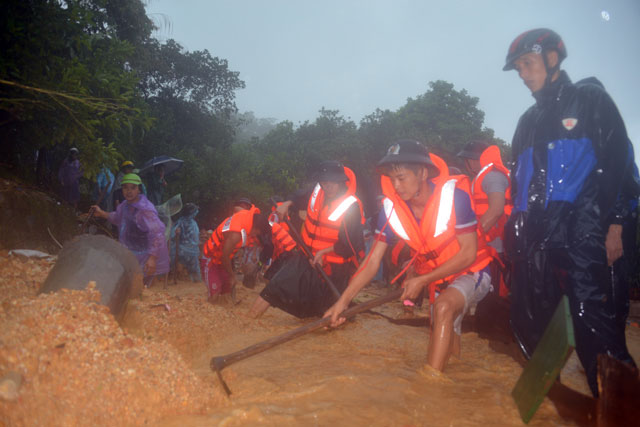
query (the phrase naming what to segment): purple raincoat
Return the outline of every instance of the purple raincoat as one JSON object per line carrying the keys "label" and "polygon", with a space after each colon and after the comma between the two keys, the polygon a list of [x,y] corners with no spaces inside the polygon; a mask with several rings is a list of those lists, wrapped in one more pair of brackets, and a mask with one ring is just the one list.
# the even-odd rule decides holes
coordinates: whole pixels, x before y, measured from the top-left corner
{"label": "purple raincoat", "polygon": [[166,274],[169,270],[170,266],[168,250],[165,238],[165,226],[159,218],[156,209],[144,195],[140,194],[139,201],[132,203],[125,201],[120,204],[115,212],[109,213],[108,220],[119,228],[119,241],[133,252],[142,268],[151,254],[156,256],[156,271],[154,275]]}

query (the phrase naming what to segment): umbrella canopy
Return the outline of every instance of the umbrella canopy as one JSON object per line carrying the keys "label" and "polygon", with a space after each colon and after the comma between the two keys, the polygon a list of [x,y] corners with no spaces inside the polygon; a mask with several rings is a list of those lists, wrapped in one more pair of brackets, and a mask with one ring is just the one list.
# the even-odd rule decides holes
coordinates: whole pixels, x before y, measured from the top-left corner
{"label": "umbrella canopy", "polygon": [[183,160],[178,159],[174,158],[164,155],[154,157],[145,163],[140,169],[139,174],[145,174],[153,172],[155,166],[159,165],[163,165],[165,172],[165,176],[169,175],[174,172],[181,168],[183,164]]}

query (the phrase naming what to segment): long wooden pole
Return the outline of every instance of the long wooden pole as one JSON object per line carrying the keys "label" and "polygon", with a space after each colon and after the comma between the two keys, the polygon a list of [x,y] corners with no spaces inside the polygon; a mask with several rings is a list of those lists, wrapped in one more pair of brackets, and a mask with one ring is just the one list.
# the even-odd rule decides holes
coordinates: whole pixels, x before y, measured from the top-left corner
{"label": "long wooden pole", "polygon": [[[220,380],[227,395],[231,395],[231,391],[221,376],[221,370],[232,364],[272,348],[276,346],[316,330],[330,325],[331,318],[325,317],[280,335],[255,344],[233,353],[221,356],[213,357],[210,362],[211,369],[216,372]],[[403,294],[403,289],[399,288],[385,295],[351,307],[344,311],[340,316],[348,319],[362,312],[399,298]]]}

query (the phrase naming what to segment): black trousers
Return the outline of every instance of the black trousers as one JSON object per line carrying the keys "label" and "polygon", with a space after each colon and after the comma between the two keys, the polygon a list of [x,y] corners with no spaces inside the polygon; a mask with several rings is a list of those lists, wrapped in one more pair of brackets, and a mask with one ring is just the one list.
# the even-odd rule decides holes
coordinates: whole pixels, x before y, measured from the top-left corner
{"label": "black trousers", "polygon": [[[289,313],[299,318],[305,318],[323,315],[326,310],[337,300],[329,287],[311,265],[305,256],[297,251],[293,251],[277,270],[260,295],[271,305]],[[349,275],[346,266],[339,265],[332,268],[331,278],[340,293],[347,287]]]}
{"label": "black trousers", "polygon": [[530,357],[542,336],[562,296],[568,295],[576,340],[576,351],[586,372],[589,385],[594,396],[598,396],[597,381],[597,355],[604,353],[635,366],[626,346],[625,326],[629,308],[629,296],[623,258],[614,264],[613,269],[607,266],[605,245],[598,239],[586,237],[569,248],[549,249],[544,250],[532,248],[512,259],[511,308],[511,324],[517,339],[526,355]]}

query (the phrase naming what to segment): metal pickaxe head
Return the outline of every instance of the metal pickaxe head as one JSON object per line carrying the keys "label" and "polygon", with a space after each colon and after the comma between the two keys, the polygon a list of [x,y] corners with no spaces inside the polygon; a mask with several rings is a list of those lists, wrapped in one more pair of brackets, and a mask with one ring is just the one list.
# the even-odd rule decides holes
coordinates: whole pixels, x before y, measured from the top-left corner
{"label": "metal pickaxe head", "polygon": [[221,374],[221,370],[225,367],[224,358],[222,357],[213,357],[210,362],[210,366],[212,370],[216,372],[218,378],[224,390],[228,397],[232,394],[230,389],[224,380]]}

